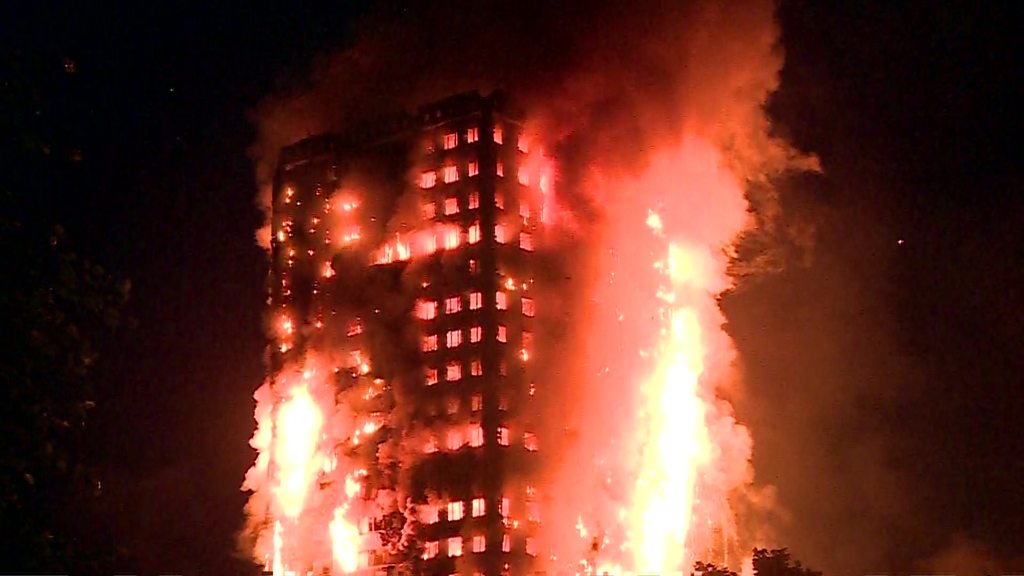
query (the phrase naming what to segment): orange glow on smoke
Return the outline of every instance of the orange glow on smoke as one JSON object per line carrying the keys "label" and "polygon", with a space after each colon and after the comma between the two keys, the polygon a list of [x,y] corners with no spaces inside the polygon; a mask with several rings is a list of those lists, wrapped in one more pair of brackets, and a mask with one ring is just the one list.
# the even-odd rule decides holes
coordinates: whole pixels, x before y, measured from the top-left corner
{"label": "orange glow on smoke", "polygon": [[[667,572],[678,568],[673,551],[685,548],[690,527],[687,520],[680,521],[679,511],[692,511],[694,502],[697,473],[708,463],[714,445],[704,424],[705,414],[699,390],[705,352],[700,322],[693,309],[686,306],[675,307],[675,292],[666,292],[661,294],[669,326],[663,332],[655,373],[643,386],[646,401],[642,408],[645,419],[647,442],[643,449],[640,474],[635,486],[629,520],[630,535],[633,542],[633,565],[642,572]],[[676,262],[685,258],[677,246],[669,245],[669,276],[673,287],[690,280],[672,273],[690,271]]]}
{"label": "orange glow on smoke", "polygon": [[[736,532],[728,495],[746,480],[750,439],[717,392],[730,383],[733,351],[716,298],[732,284],[725,270],[737,235],[748,225],[748,206],[741,186],[712,144],[692,136],[653,154],[638,174],[592,168],[588,191],[605,213],[598,235],[589,239],[598,263],[586,313],[585,358],[573,357],[584,375],[569,408],[579,410],[559,426],[573,435],[558,476],[539,486],[544,501],[554,501],[554,510],[530,511],[524,519],[511,516],[507,497],[501,505],[504,526],[511,532],[530,519],[542,535],[529,535],[527,548],[551,574],[677,574],[689,570],[695,560],[720,561],[715,538],[728,541]],[[359,412],[355,405],[381,395],[388,385],[376,374],[359,318],[332,318],[324,307],[305,316],[283,304],[268,320],[284,365],[256,394],[257,429],[250,444],[259,452],[243,488],[253,492],[249,510],[260,508],[256,554],[278,576],[294,573],[361,573],[366,558],[383,547],[365,523],[382,513],[364,466],[352,453],[369,451],[388,434],[388,414]],[[318,283],[326,292],[351,277],[336,249],[343,246],[371,265],[409,261],[481,242],[479,220],[464,231],[461,225],[429,221],[414,230],[387,234],[379,246],[356,244],[363,224],[370,239],[385,233],[361,218],[356,194],[345,190],[323,203],[324,236],[318,240],[313,274],[336,280]],[[523,191],[517,201],[518,215],[495,224],[495,241],[541,250],[558,225],[583,227],[555,209],[555,163],[543,155],[541,138],[532,138],[516,174]],[[530,276],[517,278],[502,273],[496,308],[538,319],[545,313],[545,295]],[[433,431],[403,440],[418,454],[486,445],[480,422],[441,435]],[[499,429],[497,444],[545,453],[554,443],[537,428],[524,431],[507,424]],[[545,370],[551,359],[532,331],[524,331],[515,355],[530,369]],[[315,256],[307,245],[292,246],[290,229],[281,240],[290,267],[297,250]],[[438,303],[419,302],[415,312],[422,320],[438,318]],[[424,555],[462,555],[461,539],[455,548],[428,549]],[[480,293],[471,293],[469,309],[480,308]],[[288,189],[284,202],[308,201]],[[347,344],[328,339],[332,325]],[[501,325],[498,341],[514,343],[508,336]],[[530,382],[529,395],[545,388]],[[436,370],[426,384],[439,383]]]}
{"label": "orange glow on smoke", "polygon": [[749,440],[745,429],[735,424],[729,406],[717,398],[717,390],[731,381],[732,344],[725,332],[716,296],[731,285],[726,269],[732,244],[748,222],[747,205],[742,189],[713,146],[697,138],[685,138],[677,147],[655,154],[640,175],[595,174],[596,193],[607,215],[588,340],[587,374],[594,374],[577,417],[578,438],[568,459],[597,470],[586,486],[570,469],[552,489],[569,503],[554,513],[565,528],[546,537],[556,557],[569,558],[579,574],[685,574],[696,560],[724,562],[724,548],[736,532],[727,495],[746,480]]}

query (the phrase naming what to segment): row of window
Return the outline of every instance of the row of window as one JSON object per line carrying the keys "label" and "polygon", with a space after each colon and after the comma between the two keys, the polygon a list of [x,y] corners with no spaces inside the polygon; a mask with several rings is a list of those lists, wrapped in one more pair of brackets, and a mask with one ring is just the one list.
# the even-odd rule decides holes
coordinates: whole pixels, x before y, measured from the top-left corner
{"label": "row of window", "polygon": [[[469,193],[466,198],[465,207],[460,206],[459,198],[456,196],[449,196],[444,199],[443,206],[443,215],[448,216],[457,214],[462,210],[471,210],[478,209],[480,205],[479,200],[479,192],[475,190]],[[436,218],[437,214],[437,204],[432,200],[423,204],[422,208],[424,219],[429,220]],[[532,212],[529,204],[522,201],[519,205],[519,214],[522,218],[526,219],[530,218]],[[495,205],[498,209],[505,210],[504,196],[500,191],[496,191],[494,196],[495,200]]]}
{"label": "row of window", "polygon": [[[450,150],[456,148],[459,143],[459,133],[455,132],[445,132],[442,137],[442,146],[444,150]],[[479,127],[474,126],[466,129],[463,134],[465,143],[469,144],[479,141]],[[492,141],[497,144],[503,144],[503,128],[500,126],[494,126],[492,133]],[[524,136],[520,135],[517,144],[517,148],[524,153],[529,153],[529,142]]]}
{"label": "row of window", "polygon": [[[459,165],[453,163],[440,166],[441,181],[446,184],[451,184],[461,180]],[[421,171],[419,179],[419,187],[423,189],[432,189],[438,184],[438,169]],[[517,181],[524,186],[529,186],[531,181],[529,168],[521,166],[516,173]],[[467,177],[478,176],[480,171],[479,162],[475,160],[469,160],[466,165],[466,171]],[[495,166],[495,174],[500,177],[505,177],[504,162],[498,161]]]}
{"label": "row of window", "polygon": [[[447,521],[459,521],[465,517],[466,506],[464,501],[458,500],[449,502],[443,506],[436,504],[425,504],[418,506],[419,519],[423,524],[430,525],[439,522],[441,509],[445,508]],[[470,499],[471,513],[473,518],[483,517],[487,511],[487,501],[483,496]],[[529,521],[540,521],[539,504],[531,500],[526,500],[527,516]],[[499,503],[498,510],[502,518],[508,518],[510,513],[510,497],[502,497]],[[528,498],[535,496],[537,490],[532,486],[526,486],[526,493]]]}
{"label": "row of window", "polygon": [[[432,320],[438,316],[439,301],[422,299],[417,301],[415,312],[416,316],[423,320]],[[454,295],[446,297],[443,301],[445,314],[455,314],[463,311],[463,295]],[[536,312],[535,300],[528,297],[521,297],[521,311],[524,316],[534,317]],[[497,310],[507,310],[509,305],[509,295],[503,291],[495,291],[495,305]],[[475,310],[481,309],[483,305],[481,291],[469,292],[469,310]],[[472,330],[477,330],[480,328],[475,326]],[[480,341],[477,337],[473,342]]]}
{"label": "row of window", "polygon": [[[440,245],[446,250],[456,249],[462,242],[462,232],[454,226],[442,232]],[[480,221],[475,221],[466,230],[466,239],[470,245],[479,243],[482,239]],[[496,225],[494,231],[495,241],[500,244],[507,244],[510,236],[507,226],[502,223]],[[519,247],[526,251],[532,252],[534,248],[532,233],[522,231],[519,235]],[[438,246],[438,237],[427,237],[428,245],[425,253],[434,253]],[[408,253],[404,256],[400,256],[399,259],[408,259]],[[409,248],[405,245],[404,249],[407,253]],[[399,252],[404,248],[400,245]]]}
{"label": "row of window", "polygon": [[[445,365],[445,381],[454,382],[462,379],[462,363],[455,361],[451,361]],[[430,367],[426,369],[425,380],[425,385],[430,386],[438,383],[439,379],[439,369],[434,367]],[[474,359],[470,361],[470,376],[483,376],[482,364],[479,359]]]}
{"label": "row of window", "polygon": [[[453,428],[447,432],[445,446],[448,451],[457,451],[467,445],[472,448],[478,448],[484,445],[486,439],[481,425],[472,425],[466,430],[462,428]],[[524,432],[523,437],[523,445],[526,450],[533,452],[539,450],[539,443],[536,434],[531,432]],[[496,432],[496,440],[500,446],[510,446],[511,442],[510,429],[501,425]],[[440,451],[440,443],[436,436],[431,436],[424,447],[424,453],[431,454]]]}
{"label": "row of window", "polygon": [[[448,557],[459,557],[463,555],[463,539],[460,535],[446,539]],[[440,547],[440,541],[429,541],[425,543],[423,558],[428,559],[434,558],[439,555]],[[483,535],[475,535],[472,539],[472,551],[476,553],[486,552],[486,537]],[[537,552],[537,546],[534,538],[526,538],[526,553],[532,556],[536,556]],[[511,552],[511,536],[505,533],[502,538],[502,552]]]}
{"label": "row of window", "polygon": [[[461,405],[461,400],[457,397],[449,397],[447,401],[447,414],[452,415],[457,414]],[[479,412],[482,408],[483,399],[481,393],[474,393],[471,398],[471,412]],[[498,410],[507,412],[509,403],[507,394],[501,393],[498,398]],[[532,389],[535,385],[530,384]],[[432,413],[436,414],[436,411]]]}
{"label": "row of window", "polygon": [[[442,146],[444,150],[448,150],[453,149],[458,146],[459,140],[459,134],[455,132],[447,132],[442,137]],[[467,128],[464,134],[465,143],[476,143],[479,139],[479,128],[474,126]],[[500,127],[495,127],[493,137],[495,142],[501,144],[502,132]]]}
{"label": "row of window", "polygon": [[[457,328],[446,332],[445,337],[445,345],[447,349],[454,349],[460,347],[463,343],[463,329]],[[433,352],[438,350],[438,334],[431,334],[423,337],[422,344],[422,352]],[[469,329],[471,343],[479,343],[482,339],[482,327],[478,326],[474,326]],[[498,325],[497,329],[496,340],[502,343],[507,343],[507,327],[504,325]],[[532,347],[532,334],[529,332],[522,332],[522,339],[523,347],[528,349]]]}
{"label": "row of window", "polygon": [[[445,150],[452,150],[459,146],[459,132],[445,132],[441,137],[441,147]],[[480,139],[480,128],[477,126],[469,126],[463,134],[466,143],[472,143]],[[490,136],[495,143],[505,143],[505,132],[501,126],[495,126],[494,130]],[[529,142],[524,136],[520,135],[516,146],[520,152],[529,153]]]}

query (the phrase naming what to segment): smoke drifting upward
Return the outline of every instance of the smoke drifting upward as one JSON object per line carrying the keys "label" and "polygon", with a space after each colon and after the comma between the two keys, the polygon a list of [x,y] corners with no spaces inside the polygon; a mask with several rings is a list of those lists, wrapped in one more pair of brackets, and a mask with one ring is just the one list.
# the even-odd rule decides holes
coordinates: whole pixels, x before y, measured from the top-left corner
{"label": "smoke drifting upward", "polygon": [[[382,8],[361,22],[353,47],[315,63],[307,83],[267,99],[256,113],[260,137],[254,147],[263,206],[269,214],[271,183],[280,148],[313,133],[337,131],[467,89],[507,89],[528,113],[529,133],[557,164],[557,206],[538,257],[544,261],[537,279],[544,325],[537,335],[539,350],[559,350],[558,357],[540,357],[542,402],[545,407],[546,513],[542,543],[558,565],[583,563],[647,572],[679,571],[699,558],[738,563],[752,544],[771,544],[751,513],[765,506],[766,492],[753,490],[750,432],[735,420],[728,399],[740,394],[734,346],[724,331],[717,296],[734,286],[734,277],[778,264],[770,246],[778,208],[771,178],[786,171],[816,169],[816,163],[773,136],[762,106],[775,87],[782,60],[772,2],[641,2],[612,6],[565,2],[510,3],[473,1]],[[738,260],[740,241],[755,248]],[[269,221],[259,240],[269,247]]]}
{"label": "smoke drifting upward", "polygon": [[[741,181],[760,181],[789,166],[813,167],[813,163],[770,136],[770,127],[762,108],[767,95],[775,88],[782,58],[771,1],[730,2],[639,2],[609,7],[587,2],[478,2],[458,0],[440,4],[407,6],[402,3],[380,9],[361,22],[352,48],[314,62],[308,81],[267,98],[255,113],[259,134],[253,149],[261,191],[260,205],[269,208],[270,185],[279,149],[309,135],[335,130],[405,110],[462,90],[506,88],[522,103],[551,145],[578,166],[562,166],[567,175],[598,160],[605,169],[635,169],[647,160],[649,152],[685,133],[704,138],[726,153],[726,163]],[[754,200],[763,219],[774,213],[770,189]]]}

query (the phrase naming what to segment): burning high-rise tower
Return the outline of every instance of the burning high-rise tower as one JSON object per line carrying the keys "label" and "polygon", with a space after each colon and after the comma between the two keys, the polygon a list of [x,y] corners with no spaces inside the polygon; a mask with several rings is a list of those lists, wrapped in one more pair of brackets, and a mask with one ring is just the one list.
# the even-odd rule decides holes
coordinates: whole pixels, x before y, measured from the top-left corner
{"label": "burning high-rise tower", "polygon": [[[739,365],[718,298],[735,286],[735,276],[775,267],[784,255],[775,244],[799,240],[780,225],[775,179],[789,170],[813,169],[816,162],[773,135],[763,106],[777,85],[782,60],[771,2],[694,2],[607,6],[590,3],[545,3],[496,13],[474,3],[391,10],[360,25],[357,44],[327,59],[301,88],[273,95],[260,104],[256,157],[265,223],[257,238],[273,257],[268,328],[272,334],[269,378],[256,394],[256,460],[243,485],[250,493],[244,546],[275,573],[368,574],[375,570],[463,576],[526,575],[539,570],[560,575],[687,573],[698,559],[739,567],[770,531],[758,519],[771,513],[771,494],[755,489],[750,432],[735,415],[730,400],[742,397]],[[461,95],[381,123],[367,119],[469,85],[512,87],[530,115],[516,114],[500,96]],[[552,165],[558,166],[557,195],[551,195]]]}
{"label": "burning high-rise tower", "polygon": [[253,442],[261,453],[246,482],[255,491],[249,510],[258,521],[256,551],[273,573],[369,573],[386,569],[427,574],[526,574],[538,552],[534,536],[540,517],[541,495],[536,484],[539,392],[531,373],[534,317],[545,305],[534,296],[533,262],[551,179],[502,93],[484,97],[474,91],[422,107],[417,114],[366,130],[307,138],[282,151],[274,184],[270,305],[274,334],[268,383],[257,393],[259,428]]}

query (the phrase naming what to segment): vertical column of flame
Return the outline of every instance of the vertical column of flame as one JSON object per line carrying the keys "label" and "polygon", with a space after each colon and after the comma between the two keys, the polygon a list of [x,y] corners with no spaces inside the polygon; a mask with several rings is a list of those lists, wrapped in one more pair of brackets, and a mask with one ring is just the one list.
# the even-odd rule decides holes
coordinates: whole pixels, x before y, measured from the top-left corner
{"label": "vertical column of flame", "polygon": [[669,284],[658,296],[664,303],[662,336],[654,373],[641,387],[645,400],[640,422],[646,439],[628,521],[634,567],[641,572],[671,573],[691,560],[686,554],[698,473],[709,461],[713,445],[705,421],[705,407],[698,387],[704,368],[705,347],[702,337],[702,328],[697,312],[685,298],[685,287],[700,280],[689,276],[693,269],[683,264],[688,256],[684,247],[669,245],[667,272]]}
{"label": "vertical column of flame", "polygon": [[272,566],[273,576],[283,576],[284,572],[282,553],[283,541],[281,521],[275,521],[273,532],[273,553]]}
{"label": "vertical column of flame", "polygon": [[330,535],[332,546],[332,555],[335,566],[342,574],[349,574],[355,572],[358,568],[358,558],[361,540],[358,527],[348,519],[346,515],[353,499],[358,495],[362,488],[360,479],[366,475],[366,470],[358,470],[345,477],[345,495],[348,500],[333,510],[333,518],[329,526]]}
{"label": "vertical column of flame", "polygon": [[332,546],[333,560],[336,568],[343,574],[354,573],[358,568],[358,560],[360,536],[357,527],[345,518],[346,507],[339,507],[334,510],[334,515],[329,527]]}
{"label": "vertical column of flame", "polygon": [[308,380],[310,375],[309,370],[304,375],[304,382],[292,388],[277,410],[273,458],[277,471],[277,478],[274,488],[275,497],[281,512],[288,518],[294,520],[301,513],[309,489],[322,465],[318,447],[321,429],[324,419],[322,412],[310,393]]}
{"label": "vertical column of flame", "polygon": [[[715,560],[703,557],[716,529],[723,528],[731,538],[731,513],[726,495],[743,481],[750,450],[745,429],[735,423],[729,407],[717,397],[717,387],[729,382],[733,346],[723,328],[716,296],[731,285],[726,271],[730,245],[748,223],[747,203],[737,179],[723,164],[713,144],[687,136],[674,148],[662,150],[636,175],[594,173],[593,185],[609,216],[602,230],[598,282],[594,289],[593,326],[589,332],[587,370],[595,376],[582,393],[581,431],[568,457],[597,466],[597,482],[581,489],[570,473],[562,488],[589,496],[568,494],[575,502],[560,521],[576,528],[575,551],[569,541],[559,542],[559,557],[578,558],[581,545],[586,547],[582,573],[645,574],[676,574],[689,570],[695,560]],[[637,347],[622,353],[624,344]]]}

